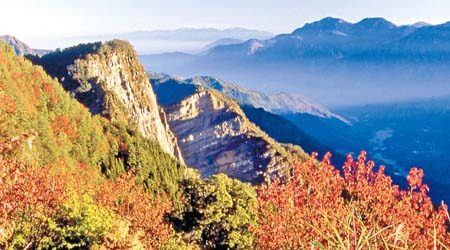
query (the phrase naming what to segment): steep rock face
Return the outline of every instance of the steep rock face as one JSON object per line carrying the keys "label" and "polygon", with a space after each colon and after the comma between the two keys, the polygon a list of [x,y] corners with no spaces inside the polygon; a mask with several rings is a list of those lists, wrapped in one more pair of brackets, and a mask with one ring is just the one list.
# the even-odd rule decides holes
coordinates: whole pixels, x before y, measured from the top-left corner
{"label": "steep rock face", "polygon": [[[182,152],[187,165],[197,168],[203,177],[207,177],[217,173],[225,173],[231,177],[256,184],[263,181],[267,178],[276,176],[285,177],[289,174],[292,154],[300,158],[304,155],[303,151],[298,147],[279,144],[265,134],[257,127],[249,121],[236,103],[226,99],[217,92],[210,90],[200,90],[178,102],[165,107],[170,127],[177,137]],[[288,152],[290,149],[297,152]]]}
{"label": "steep rock face", "polygon": [[[164,110],[158,106],[154,92],[139,61],[136,53],[130,44],[123,41],[115,40],[101,44],[97,43],[70,48],[62,52],[60,60],[51,54],[45,56],[41,59],[43,66],[60,79],[64,87],[69,91],[79,100],[90,109],[93,114],[100,114],[113,120],[123,121],[136,127],[144,136],[158,141],[163,150],[183,162],[183,158],[177,144],[176,138],[170,130],[167,123]],[[56,66],[45,62],[55,61],[59,62],[65,61],[70,63]],[[87,49],[82,47],[87,46]]]}

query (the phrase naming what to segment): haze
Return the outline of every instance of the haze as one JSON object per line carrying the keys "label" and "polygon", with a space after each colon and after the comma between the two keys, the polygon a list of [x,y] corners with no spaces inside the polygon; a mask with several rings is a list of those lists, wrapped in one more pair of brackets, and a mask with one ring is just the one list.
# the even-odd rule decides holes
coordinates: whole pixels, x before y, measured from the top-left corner
{"label": "haze", "polygon": [[6,1],[2,0],[2,13],[0,17],[0,34],[12,34],[27,42],[31,47],[52,49],[61,44],[60,40],[65,37],[98,34],[119,33],[140,30],[173,29],[184,27],[213,27],[218,28],[243,27],[269,31],[275,33],[289,32],[301,26],[307,22],[317,20],[326,16],[336,16],[355,22],[367,16],[382,16],[398,24],[406,24],[421,21],[435,24],[447,21],[450,10],[450,2],[445,0],[426,1],[420,0],[403,0],[391,1],[387,0],[369,1],[352,0],[344,1],[319,0],[315,1],[287,0],[274,1],[270,0],[251,1],[247,0],[210,1],[190,0],[133,0],[124,2],[117,0],[100,0],[94,1],[88,0],[68,1],[46,0],[38,1],[26,0]]}

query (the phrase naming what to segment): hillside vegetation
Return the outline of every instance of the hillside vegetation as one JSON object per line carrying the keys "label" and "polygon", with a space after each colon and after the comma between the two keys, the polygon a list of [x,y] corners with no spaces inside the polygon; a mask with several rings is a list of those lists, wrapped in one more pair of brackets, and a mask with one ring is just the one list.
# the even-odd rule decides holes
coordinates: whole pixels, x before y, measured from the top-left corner
{"label": "hillside vegetation", "polygon": [[291,179],[263,184],[256,188],[220,174],[202,180],[194,170],[185,167],[161,149],[158,143],[142,136],[133,124],[128,124],[119,119],[108,119],[91,113],[64,90],[58,81],[49,77],[43,69],[16,55],[10,47],[0,43],[0,248],[5,249],[416,249],[448,249],[450,245],[448,206],[434,206],[427,194],[429,188],[422,183],[423,171],[413,168],[408,177],[409,189],[401,190],[383,173],[384,167],[375,168],[375,163],[367,160],[364,152],[356,160],[349,157],[341,172],[330,164],[330,153],[319,163],[314,154],[302,163],[293,163]]}

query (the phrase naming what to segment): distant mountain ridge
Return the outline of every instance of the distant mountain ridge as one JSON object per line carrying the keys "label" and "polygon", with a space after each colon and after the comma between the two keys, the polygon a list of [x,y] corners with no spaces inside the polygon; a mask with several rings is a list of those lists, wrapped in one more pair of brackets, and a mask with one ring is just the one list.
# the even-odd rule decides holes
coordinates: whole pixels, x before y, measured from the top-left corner
{"label": "distant mountain ridge", "polygon": [[356,23],[351,23],[339,18],[328,17],[321,20],[306,24],[290,33],[277,35],[269,39],[250,39],[238,44],[220,45],[214,47],[204,54],[184,56],[182,61],[172,57],[168,54],[161,56],[150,55],[141,57],[146,67],[157,71],[185,77],[196,75],[212,75],[235,82],[244,83],[246,88],[257,89],[263,86],[266,93],[286,92],[291,93],[301,93],[328,106],[344,106],[385,102],[400,101],[415,98],[424,98],[450,94],[447,82],[450,75],[447,65],[450,60],[450,24],[432,25],[421,23],[399,26],[383,18],[366,18]]}
{"label": "distant mountain ridge", "polygon": [[183,28],[172,30],[160,30],[138,31],[120,34],[116,34],[116,36],[123,36],[129,39],[149,39],[172,40],[217,40],[227,38],[238,39],[242,40],[252,38],[265,39],[269,38],[273,36],[273,34],[269,32],[251,29],[237,27],[237,28],[220,29],[212,28]]}
{"label": "distant mountain ridge", "polygon": [[[249,90],[239,85],[227,82],[217,78],[208,76],[200,76],[186,79],[176,78],[171,78],[170,76],[161,74],[150,73],[149,75],[154,84],[171,81],[178,85],[188,84],[214,89],[228,96],[237,102],[242,105],[250,105],[258,108],[262,108],[269,112],[277,114],[283,114],[300,113],[307,114],[323,118],[335,118],[343,122],[347,122],[345,119],[333,113],[321,105],[310,100],[306,97],[301,97],[284,93],[280,93],[271,95],[265,94],[261,92]],[[175,93],[181,97],[184,96],[184,93]]]}
{"label": "distant mountain ridge", "polygon": [[268,39],[274,36],[271,32],[244,28],[236,28],[221,29],[211,28],[183,28],[171,30],[148,30],[111,34],[98,34],[79,36],[70,36],[63,39],[67,45],[76,43],[80,43],[100,41],[105,41],[115,39],[120,39],[129,41],[135,47],[139,54],[161,53],[168,52],[182,52],[197,53],[203,51],[204,47],[219,40],[230,39],[244,41],[251,38]]}
{"label": "distant mountain ridge", "polygon": [[215,47],[220,46],[227,45],[238,44],[244,42],[240,39],[230,38],[225,38],[214,41],[214,42],[207,45],[203,48],[201,53],[207,53],[212,49]]}
{"label": "distant mountain ridge", "polygon": [[0,36],[0,40],[4,41],[9,45],[13,47],[16,54],[16,55],[20,56],[31,55],[35,55],[42,56],[51,52],[53,52],[51,50],[39,49],[32,49],[24,42],[13,36],[9,35],[2,35],[4,36]]}
{"label": "distant mountain ridge", "polygon": [[33,50],[26,44],[15,37],[10,35],[2,35],[4,36],[0,36],[0,40],[2,40],[14,48],[16,54],[20,56],[23,56],[27,54],[36,54],[34,50]]}
{"label": "distant mountain ridge", "polygon": [[[408,25],[398,26],[391,22],[383,18],[366,18],[356,23],[351,23],[339,18],[327,17],[316,22],[308,23],[289,34],[282,34],[267,40],[262,40],[258,39],[261,46],[257,53],[245,53],[249,55],[261,56],[282,50],[290,50],[294,53],[292,58],[298,58],[312,56],[327,56],[337,58],[350,54],[359,53],[362,51],[377,48],[380,46],[388,45],[393,42],[406,37],[421,29],[435,29],[440,27],[440,25],[433,26],[421,25]],[[221,45],[220,51],[212,51],[211,54],[223,52],[225,48]],[[233,50],[232,46],[227,48]],[[242,44],[248,43],[248,41]]]}

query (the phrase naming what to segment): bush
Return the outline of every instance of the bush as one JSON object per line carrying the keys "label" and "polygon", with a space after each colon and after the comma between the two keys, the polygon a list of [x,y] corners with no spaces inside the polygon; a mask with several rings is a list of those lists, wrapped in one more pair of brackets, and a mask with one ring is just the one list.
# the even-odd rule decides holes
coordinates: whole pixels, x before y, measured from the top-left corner
{"label": "bush", "polygon": [[196,242],[207,249],[248,249],[252,247],[253,243],[253,235],[250,231],[250,227],[254,227],[256,223],[256,195],[254,189],[248,184],[229,178],[226,175],[220,174],[211,177],[203,181],[195,178],[186,180],[183,184],[184,190],[184,199],[183,208],[178,212],[178,216],[175,220],[176,227],[190,236],[191,240]]}
{"label": "bush", "polygon": [[368,248],[404,249],[408,248],[427,249],[443,249],[450,244],[450,237],[447,225],[447,206],[443,205],[435,209],[427,195],[428,187],[422,184],[423,171],[413,168],[408,177],[410,190],[400,190],[398,186],[393,185],[391,179],[384,174],[384,167],[374,170],[375,162],[366,160],[366,153],[362,152],[356,161],[350,155],[343,168],[344,172],[343,176],[330,163],[331,154],[327,153],[321,162],[317,163],[314,154],[308,162],[294,164],[294,178],[283,185],[278,181],[262,187],[258,190],[259,216],[258,227],[255,231],[258,249],[299,249],[316,247],[320,249],[364,249]]}

